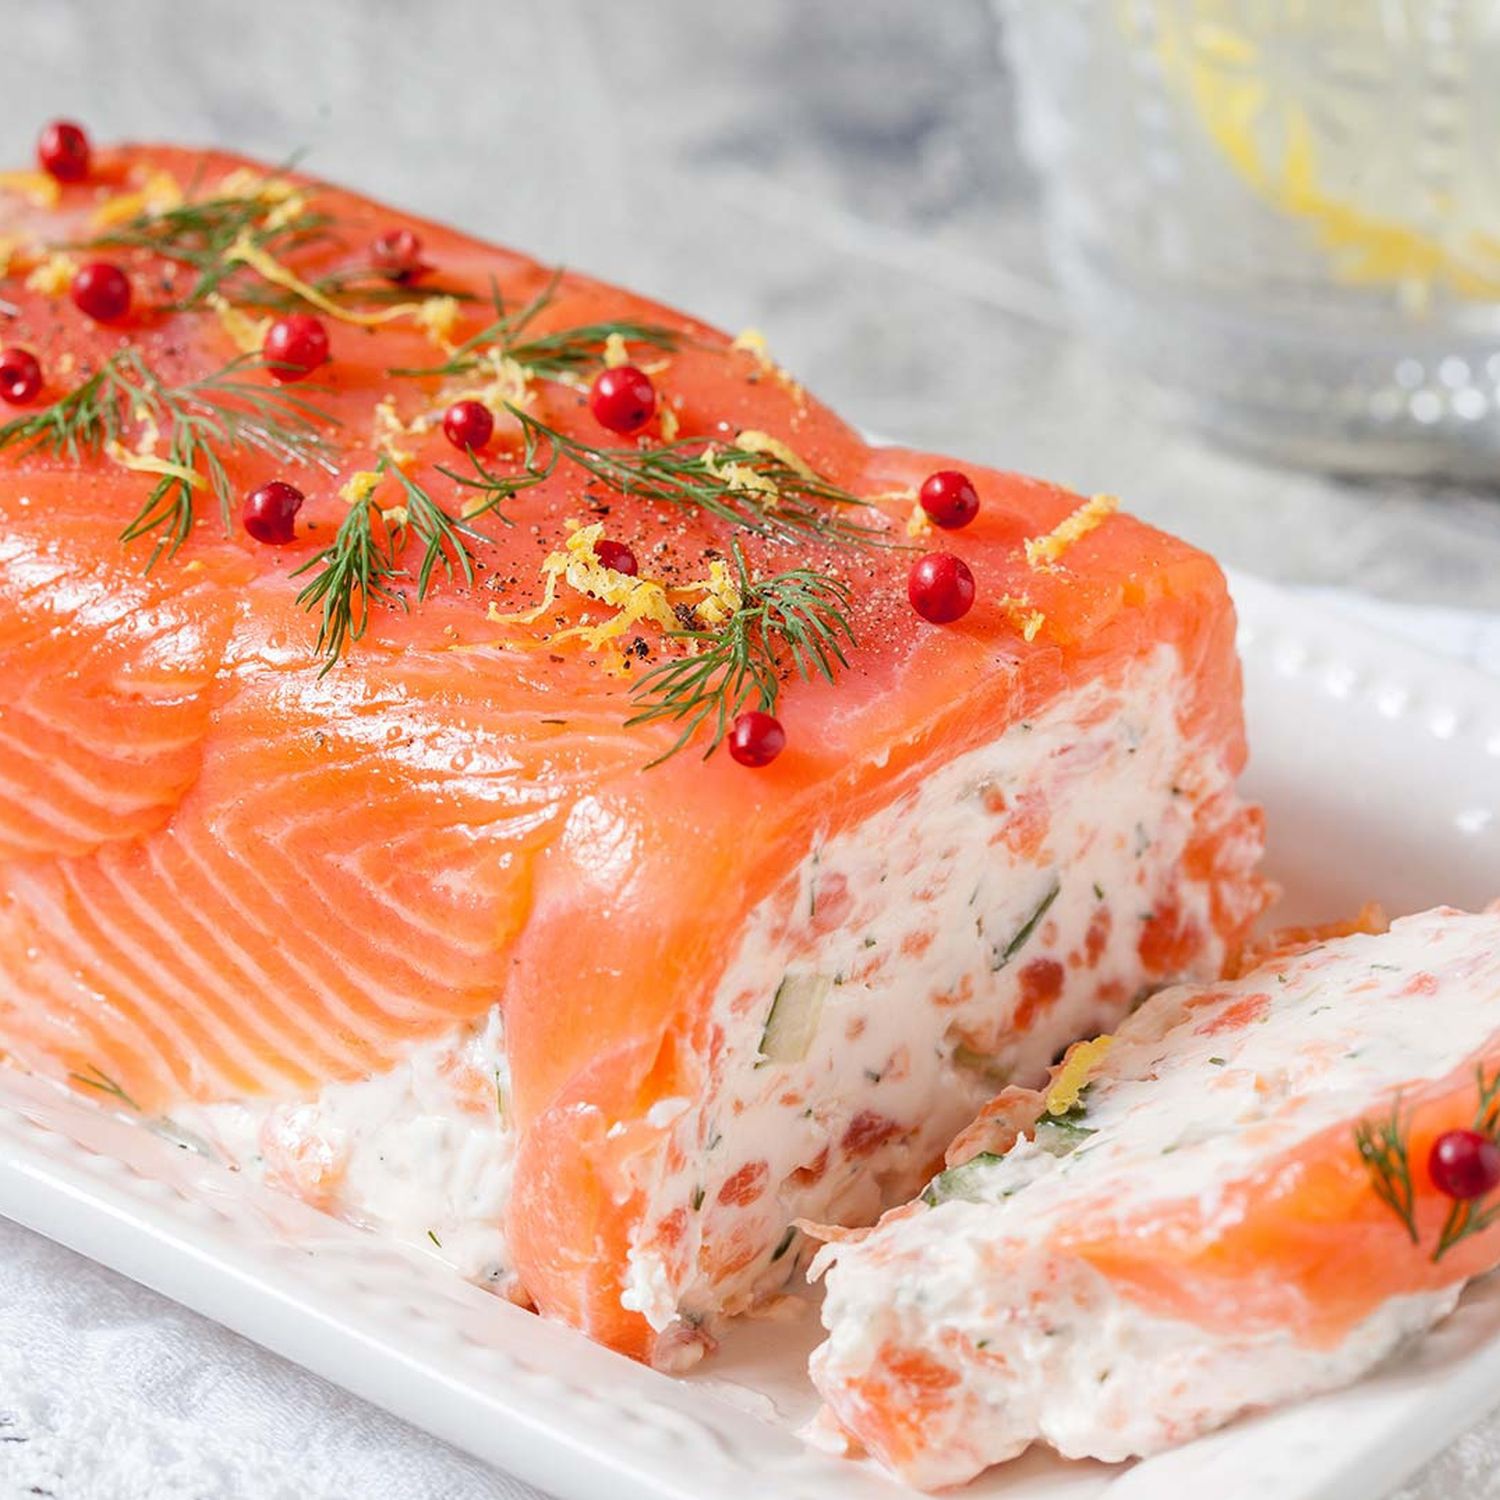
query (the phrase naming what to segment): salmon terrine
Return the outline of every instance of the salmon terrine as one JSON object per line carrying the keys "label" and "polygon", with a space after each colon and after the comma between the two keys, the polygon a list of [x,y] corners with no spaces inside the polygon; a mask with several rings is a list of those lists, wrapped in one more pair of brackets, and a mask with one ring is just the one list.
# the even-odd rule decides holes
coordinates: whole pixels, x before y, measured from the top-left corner
{"label": "salmon terrine", "polygon": [[1386,935],[1356,934],[1273,954],[1236,981],[1160,992],[1114,1034],[1073,1046],[1045,1092],[1007,1089],[955,1143],[947,1171],[865,1237],[825,1246],[827,1341],[813,1354],[812,1372],[834,1422],[910,1482],[926,1489],[956,1484],[1040,1441],[1067,1456],[1119,1460],[1185,1441],[1243,1412],[1347,1383],[1451,1310],[1467,1280],[1500,1264],[1500,907],[1476,915],[1443,908],[1396,922]]}
{"label": "salmon terrine", "polygon": [[76,172],[0,176],[6,279],[0,387],[12,404],[0,441],[0,1040],[7,1062],[175,1126],[239,1168],[452,1261],[462,1272],[632,1355],[679,1367],[711,1345],[720,1320],[776,1293],[803,1260],[795,1219],[862,1224],[922,1186],[954,1134],[1004,1083],[1039,1084],[1062,1045],[1115,1023],[1144,992],[1181,978],[1214,979],[1262,905],[1260,819],[1234,792],[1244,756],[1233,612],[1214,562],[1093,496],[863,441],[776,365],[754,333],[732,339],[668,309],[327,186],[219,154],[134,146],[94,152]]}

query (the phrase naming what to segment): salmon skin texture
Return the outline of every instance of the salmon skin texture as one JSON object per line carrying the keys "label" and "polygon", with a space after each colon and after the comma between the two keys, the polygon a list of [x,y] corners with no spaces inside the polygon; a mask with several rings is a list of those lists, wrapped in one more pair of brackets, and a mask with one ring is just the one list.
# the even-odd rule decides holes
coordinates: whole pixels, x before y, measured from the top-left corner
{"label": "salmon skin texture", "polygon": [[1338,936],[1292,935],[1234,981],[1160,991],[1110,1037],[1071,1048],[1046,1091],[1004,1090],[950,1149],[948,1166],[917,1200],[825,1247],[827,1340],[811,1363],[832,1421],[910,1482],[927,1489],[957,1484],[1039,1440],[1069,1457],[1130,1458],[1183,1442],[1243,1412],[1348,1383],[1452,1309],[1466,1281],[1500,1264],[1495,1189],[1462,1200],[1446,1193],[1430,1168],[1434,1143],[1451,1130],[1495,1135],[1500,1117],[1500,905],[1478,914],[1442,908],[1384,925],[1372,910]]}
{"label": "salmon skin texture", "polygon": [[[919,540],[922,549],[953,550],[972,568],[978,601],[959,622],[938,628],[907,603],[906,531],[914,491],[939,458],[898,448],[872,447],[750,345],[584,276],[568,272],[553,287],[531,336],[618,319],[675,331],[675,350],[628,347],[649,368],[681,442],[729,441],[750,431],[871,504],[856,514],[897,546],[788,543],[628,493],[564,464],[475,525],[476,578],[436,575],[419,602],[408,541],[397,599],[372,605],[366,632],[327,673],[295,578],[350,514],[344,489],[384,455],[456,509],[465,495],[437,468],[462,464],[435,419],[476,379],[389,373],[447,357],[414,317],[360,325],[325,315],[332,357],[305,385],[291,387],[336,422],[322,464],[286,462],[227,445],[220,455],[237,494],[279,477],[307,492],[289,545],[267,547],[204,496],[182,548],[145,570],[151,542],[122,542],[155,478],[103,452],[0,451],[0,1046],[12,1065],[99,1091],[149,1115],[296,1106],[406,1065],[414,1050],[459,1039],[435,1066],[480,1129],[507,1132],[515,1148],[505,1239],[521,1292],[543,1310],[634,1356],[660,1355],[663,1335],[692,1336],[627,1286],[648,1241],[679,1256],[685,1221],[661,1211],[663,1176],[689,1171],[678,1123],[705,1115],[716,1057],[754,1050],[770,992],[744,1000],[748,1044],[730,1043],[713,1007],[738,937],[786,895],[823,846],[855,850],[859,831],[944,770],[1004,740],[1019,746],[1035,720],[1066,755],[1077,737],[1062,732],[1074,704],[1123,778],[1135,742],[1176,745],[1140,837],[1171,823],[1154,886],[1113,915],[1109,984],[1088,977],[1099,912],[1071,932],[1047,894],[1048,809],[1038,768],[1028,809],[986,802],[994,839],[1035,870],[1035,921],[991,938],[975,982],[996,985],[991,1008],[999,1051],[1025,1032],[1025,1078],[1088,1025],[1108,1024],[1145,984],[1212,974],[1237,947],[1263,901],[1258,815],[1233,797],[1244,755],[1233,612],[1211,559],[1122,513],[1077,536],[1051,561],[1029,562],[1025,548],[1078,510],[1080,497],[1031,478],[970,468],[983,504],[963,532]],[[634,682],[679,647],[643,623],[623,654],[547,636],[611,613],[561,586],[544,619],[500,624],[543,600],[542,560],[588,522],[635,550],[643,575],[684,587],[735,545],[754,577],[806,566],[846,582],[857,643],[833,682],[787,676],[777,711],[790,740],[779,760],[757,772],[699,744],[654,766],[681,726],[659,721],[626,727]],[[75,387],[122,345],[171,384],[219,371],[238,351],[232,319],[204,305],[173,312],[196,272],[130,247],[75,253],[106,256],[131,274],[136,304],[123,325],[90,323],[40,248],[94,233],[111,205],[168,179],[202,198],[270,169],[220,154],[150,146],[101,150],[90,179],[46,207],[0,192],[7,246],[16,247],[2,296],[17,307],[4,338],[34,350],[47,376],[38,407]],[[328,233],[280,253],[302,282],[365,266],[367,245],[396,228],[419,234],[430,279],[477,300],[460,303],[447,348],[549,288],[553,271],[522,256],[319,183],[301,182]],[[897,1171],[904,1125],[861,1106],[863,1083],[834,1079],[842,1104],[826,1121],[805,1103],[797,1111],[843,1149],[865,1216],[907,1191],[931,1163],[906,1161]],[[679,1281],[698,1275],[711,1288],[770,1267],[790,1213],[756,1180],[756,1161],[714,1187],[711,1202],[752,1213],[754,1233],[704,1230]],[[593,445],[630,446],[597,424],[577,383],[528,379],[518,399],[567,436]],[[281,1177],[313,1200],[339,1207],[338,1144],[300,1137]],[[465,1038],[502,1016],[507,1074],[459,1060]],[[837,928],[842,904],[826,891],[799,941],[809,953]],[[498,405],[490,463],[519,462],[517,423]],[[1171,693],[1151,706],[1129,696],[1154,661]],[[1025,976],[1010,947],[1024,939],[1058,951]],[[921,976],[919,933],[900,960],[902,976]],[[149,435],[126,425],[123,448],[150,452]]]}

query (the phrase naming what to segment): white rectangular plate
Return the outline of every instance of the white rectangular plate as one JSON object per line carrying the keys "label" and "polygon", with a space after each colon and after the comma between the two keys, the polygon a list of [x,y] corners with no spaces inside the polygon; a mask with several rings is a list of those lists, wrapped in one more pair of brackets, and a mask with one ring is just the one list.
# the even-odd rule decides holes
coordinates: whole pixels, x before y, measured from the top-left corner
{"label": "white rectangular plate", "polygon": [[[0,1211],[198,1310],[564,1500],[766,1500],[878,1500],[908,1493],[870,1468],[809,1450],[795,1434],[815,1409],[803,1362],[817,1335],[816,1320],[748,1323],[699,1374],[676,1380],[645,1369],[459,1281],[435,1259],[381,1241],[241,1180],[169,1141],[21,1078],[0,1079]],[[1500,685],[1341,621],[1261,582],[1237,580],[1253,759],[1247,787],[1269,810],[1273,873],[1287,888],[1280,914],[1289,921],[1346,914],[1371,897],[1398,913],[1441,902],[1477,907],[1500,894]],[[1353,1389],[1242,1422],[1184,1449],[1132,1467],[1065,1463],[1038,1452],[990,1474],[966,1494],[1029,1500],[1170,1500],[1194,1492],[1225,1500],[1323,1500],[1381,1493],[1482,1416],[1500,1393],[1500,1278],[1491,1278],[1430,1338]]]}

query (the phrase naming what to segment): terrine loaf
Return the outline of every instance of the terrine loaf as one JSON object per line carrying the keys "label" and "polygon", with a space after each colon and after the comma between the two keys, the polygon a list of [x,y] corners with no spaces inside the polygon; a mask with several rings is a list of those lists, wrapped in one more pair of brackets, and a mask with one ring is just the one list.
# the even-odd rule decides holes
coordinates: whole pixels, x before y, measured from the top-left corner
{"label": "terrine loaf", "polygon": [[0,434],[0,1045],[8,1061],[176,1125],[244,1170],[411,1242],[629,1354],[680,1365],[707,1347],[720,1320],[783,1286],[803,1254],[794,1219],[863,1223],[920,1187],[957,1129],[1005,1082],[1037,1083],[1063,1044],[1113,1023],[1153,986],[1216,975],[1262,904],[1259,816],[1234,794],[1244,755],[1232,608],[1214,562],[1094,496],[863,441],[774,363],[754,334],[731,339],[675,312],[319,183],[218,154],[132,146],[97,153],[67,181],[24,173],[2,179],[9,421]]}

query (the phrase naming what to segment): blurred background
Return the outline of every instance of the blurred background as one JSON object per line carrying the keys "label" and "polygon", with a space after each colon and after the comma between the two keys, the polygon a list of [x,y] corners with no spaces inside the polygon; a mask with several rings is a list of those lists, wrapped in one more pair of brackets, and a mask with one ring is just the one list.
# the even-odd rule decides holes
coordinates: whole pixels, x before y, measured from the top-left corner
{"label": "blurred background", "polygon": [[[1044,242],[1036,187],[1017,142],[1015,84],[1002,52],[1002,17],[990,0],[767,0],[735,5],[689,0],[444,0],[261,0],[252,7],[148,0],[8,0],[14,44],[0,58],[6,160],[28,163],[38,124],[57,115],[78,117],[100,141],[163,137],[228,146],[276,160],[303,149],[311,171],[662,298],[730,329],[759,326],[779,359],[851,420],[877,434],[1121,495],[1130,507],[1212,549],[1228,564],[1298,583],[1353,586],[1392,599],[1500,605],[1500,505],[1486,493],[1484,465],[1464,483],[1334,480],[1212,446],[1149,398],[1131,364],[1104,356],[1071,327]],[[1035,19],[1081,8],[1072,0],[1016,0],[1007,9]]]}

